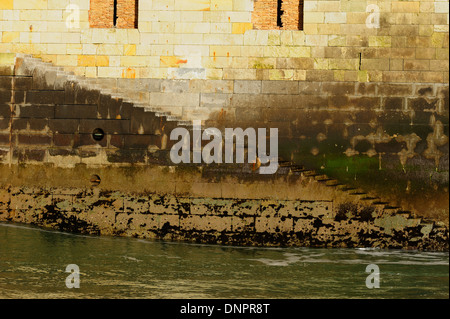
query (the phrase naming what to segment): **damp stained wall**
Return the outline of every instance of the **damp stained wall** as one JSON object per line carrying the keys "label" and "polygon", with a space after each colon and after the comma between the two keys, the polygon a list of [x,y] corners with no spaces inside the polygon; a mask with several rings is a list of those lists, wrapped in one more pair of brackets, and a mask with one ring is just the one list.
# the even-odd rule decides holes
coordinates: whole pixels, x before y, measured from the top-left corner
{"label": "damp stained wall", "polygon": [[[448,83],[448,1],[304,1],[303,30],[282,29],[262,30],[260,19],[275,19],[261,10],[263,2],[273,10],[275,1],[194,1],[182,0],[156,1],[138,1],[138,28],[92,28],[89,11],[95,1],[7,0],[0,3],[0,55],[2,75],[2,132],[9,157],[1,159],[7,163],[23,164],[44,162],[53,165],[100,161],[110,165],[110,158],[104,156],[110,149],[119,148],[123,153],[114,159],[149,164],[149,145],[160,148],[161,128],[157,118],[125,132],[105,110],[116,110],[118,105],[112,95],[140,102],[123,108],[143,115],[146,106],[187,120],[201,119],[205,125],[221,128],[230,127],[279,128],[280,154],[284,159],[308,170],[316,170],[344,184],[362,188],[389,199],[398,207],[448,220],[448,114],[449,106]],[[27,53],[109,88],[111,92],[101,99],[98,93],[92,102],[86,98],[81,101],[67,100],[66,90],[47,84],[54,77],[43,71],[37,76],[21,74],[14,58],[14,53]],[[111,137],[102,144],[91,141],[90,130],[97,125],[111,129]],[[65,10],[70,3],[80,7],[80,27],[68,29],[65,21],[73,13]],[[380,11],[380,28],[368,28],[366,22],[372,13],[367,11],[369,4],[377,4]],[[79,110],[93,105],[100,111],[95,114]],[[61,129],[68,129],[68,140],[58,140]],[[125,134],[133,147],[123,148],[124,138]],[[61,120],[72,122],[71,126],[57,125]],[[91,122],[81,121],[80,114],[90,117]],[[27,79],[12,79],[19,75]]]}

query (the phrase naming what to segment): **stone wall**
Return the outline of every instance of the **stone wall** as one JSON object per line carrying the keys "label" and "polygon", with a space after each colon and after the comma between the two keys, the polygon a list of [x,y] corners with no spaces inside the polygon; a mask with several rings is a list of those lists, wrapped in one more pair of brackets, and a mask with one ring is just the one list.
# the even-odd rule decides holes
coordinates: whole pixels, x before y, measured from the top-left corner
{"label": "stone wall", "polygon": [[[243,190],[247,185],[227,174],[228,187],[222,182],[209,180],[192,171],[187,174],[175,174],[148,167],[143,170],[97,169],[104,179],[99,187],[89,187],[85,178],[89,171],[79,166],[76,171],[60,170],[58,175],[53,169],[44,169],[53,180],[50,186],[41,186],[49,182],[42,180],[32,180],[31,176],[40,174],[31,166],[24,168],[14,166],[12,172],[22,174],[28,174],[29,185],[24,187],[24,180],[19,181],[21,186],[15,186],[17,181],[12,173],[3,175],[0,180],[3,185],[0,189],[0,220],[31,224],[63,231],[106,236],[125,236],[139,238],[184,241],[211,244],[256,246],[339,247],[343,248],[368,247],[448,251],[448,227],[442,223],[416,216],[410,213],[362,201],[355,195],[334,189],[318,182],[315,178],[298,175],[290,178],[280,176],[257,182],[250,175],[247,180],[255,190],[268,185],[282,188],[289,184],[294,200],[286,199],[286,191],[273,189],[273,193],[236,192],[236,188]],[[188,196],[180,190],[169,189],[172,181],[188,183],[199,178],[209,186],[195,192],[188,191]],[[132,190],[137,188],[129,175],[131,171],[139,185],[153,185],[140,179],[151,176],[152,181],[161,181],[149,192]],[[221,188],[232,192],[213,195],[213,191]],[[3,184],[4,179],[10,182],[9,186]],[[119,186],[119,180],[126,183]],[[71,180],[63,180],[71,176]]]}
{"label": "stone wall", "polygon": [[[338,183],[373,193],[372,198],[382,197],[393,206],[441,220],[448,221],[448,87],[443,85],[364,83],[304,83],[289,81],[259,82],[252,81],[194,80],[177,80],[140,79],[139,84],[166,103],[180,104],[188,100],[212,104],[210,98],[221,98],[230,102],[230,108],[217,107],[216,112],[204,121],[204,127],[229,128],[255,128],[278,129],[280,155],[296,171],[314,171]],[[135,80],[126,79],[94,80],[72,77],[63,71],[34,59],[2,54],[2,59],[12,64],[3,66],[0,94],[0,161],[7,165],[19,165],[33,163],[69,168],[79,165],[147,165],[154,164],[172,166],[168,152],[175,142],[167,138],[175,127],[192,124],[161,110],[167,108],[162,104],[157,108],[127,99],[127,95],[139,95]],[[101,129],[105,135],[102,140],[94,140],[93,135],[95,129]],[[332,91],[340,91],[344,95],[336,96]]]}
{"label": "stone wall", "polygon": [[[117,78],[125,77],[178,79],[189,78],[236,80],[352,81],[361,82],[403,82],[448,83],[448,1],[377,1],[380,14],[380,28],[367,28],[366,21],[372,21],[368,7],[372,1],[334,0],[304,0],[304,26],[303,30],[259,30],[255,30],[262,22],[255,21],[254,8],[259,6],[262,1],[244,0],[139,0],[138,29],[102,28],[90,28],[89,18],[90,0],[7,0],[0,3],[0,52],[24,53],[36,55],[86,77]],[[65,21],[74,13],[64,11],[69,2],[80,7],[80,27],[68,28]],[[105,61],[101,64],[96,63],[95,59],[86,61],[83,56],[105,56]],[[292,12],[290,1],[283,1],[287,18]]]}
{"label": "stone wall", "polygon": [[[303,30],[259,30],[255,18],[260,1],[244,0],[141,0],[138,4],[138,28],[90,28],[90,0],[8,0],[0,2],[0,156],[2,164],[8,166],[34,165],[67,168],[82,165],[130,166],[161,165],[171,166],[167,158],[167,134],[174,127],[193,119],[203,120],[203,125],[221,128],[279,128],[280,154],[296,171],[316,172],[325,182],[330,179],[351,189],[361,189],[374,202],[386,203],[421,216],[448,221],[448,117],[449,106],[448,83],[448,1],[379,1],[375,8],[372,1],[335,0],[304,1]],[[53,64],[27,63],[15,53],[27,53]],[[93,140],[94,128],[101,128],[106,135],[102,141]],[[79,8],[80,24],[73,23],[79,12],[65,9],[71,3]],[[379,28],[375,12],[366,12],[380,9]],[[284,7],[293,2],[283,1]]]}

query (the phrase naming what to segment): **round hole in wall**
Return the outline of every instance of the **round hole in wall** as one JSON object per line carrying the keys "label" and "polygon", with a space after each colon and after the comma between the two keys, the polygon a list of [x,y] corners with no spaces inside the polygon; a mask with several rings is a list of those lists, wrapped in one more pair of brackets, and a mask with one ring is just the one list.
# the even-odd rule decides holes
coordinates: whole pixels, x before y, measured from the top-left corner
{"label": "round hole in wall", "polygon": [[104,131],[102,129],[98,128],[96,128],[93,132],[93,134],[92,135],[94,140],[99,141],[103,140],[103,139],[105,135]]}
{"label": "round hole in wall", "polygon": [[90,182],[92,186],[99,186],[101,182],[101,178],[97,175],[92,175],[90,179]]}

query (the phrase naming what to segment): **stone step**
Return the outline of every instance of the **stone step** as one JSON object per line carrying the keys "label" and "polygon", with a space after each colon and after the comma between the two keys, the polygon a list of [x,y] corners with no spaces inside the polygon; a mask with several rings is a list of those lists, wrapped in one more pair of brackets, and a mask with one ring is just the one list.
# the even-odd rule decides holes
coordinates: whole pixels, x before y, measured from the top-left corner
{"label": "stone step", "polygon": [[326,186],[331,187],[337,187],[345,185],[341,183],[337,180],[332,179],[332,180],[329,181],[325,183]]}
{"label": "stone step", "polygon": [[380,201],[376,201],[371,204],[377,206],[382,206],[384,207],[389,204],[388,202]]}
{"label": "stone step", "polygon": [[377,197],[366,196],[362,198],[361,199],[361,200],[366,201],[372,202],[372,206],[374,201],[379,201],[379,198]]}
{"label": "stone step", "polygon": [[312,177],[313,178],[320,175],[320,174],[314,171],[310,170],[311,171],[306,171],[304,174],[304,176],[308,177]]}
{"label": "stone step", "polygon": [[348,194],[350,195],[355,196],[363,196],[367,195],[367,193],[363,191],[359,190],[355,190],[357,191],[352,191]]}
{"label": "stone step", "polygon": [[[22,54],[16,54],[17,58],[22,59],[23,62],[16,73],[19,76],[31,76],[36,72],[40,73],[43,77],[55,78],[51,82],[52,86],[59,88],[63,88],[66,82],[71,81],[83,88],[94,90],[98,90],[101,94],[110,95],[114,98],[120,98],[129,103],[133,103],[136,107],[140,107],[138,99],[134,98],[118,87],[116,81],[108,81],[100,79],[94,79],[76,75],[72,71],[67,71],[62,67],[56,66],[51,63],[43,61],[30,55]],[[160,108],[159,113],[162,116],[168,116],[170,121],[179,121],[182,117],[172,113],[168,108]],[[149,104],[145,104],[145,106],[149,106]]]}
{"label": "stone step", "polygon": [[291,171],[296,172],[303,172],[308,170],[302,165],[292,165],[291,167]]}
{"label": "stone step", "polygon": [[357,189],[353,187],[344,186],[341,190],[342,191],[347,192],[352,191],[356,191]]}
{"label": "stone step", "polygon": [[319,175],[315,177],[316,181],[321,182],[327,182],[333,180],[328,177],[328,176],[322,174],[320,175]]}

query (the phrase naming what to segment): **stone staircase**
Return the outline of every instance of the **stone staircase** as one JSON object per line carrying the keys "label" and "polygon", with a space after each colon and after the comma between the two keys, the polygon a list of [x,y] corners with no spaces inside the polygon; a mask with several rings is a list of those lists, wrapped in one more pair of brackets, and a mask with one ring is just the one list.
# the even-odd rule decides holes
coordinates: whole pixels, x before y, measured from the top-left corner
{"label": "stone staircase", "polygon": [[159,117],[165,117],[168,121],[172,121],[181,126],[191,123],[188,121],[183,121],[181,116],[174,115],[169,111],[160,107],[151,106],[150,103],[146,103],[137,97],[133,97],[122,89],[116,87],[112,87],[107,79],[104,80],[95,78],[88,78],[76,75],[72,72],[67,71],[62,67],[53,65],[52,63],[45,62],[38,58],[34,58],[33,56],[24,54],[16,54],[15,76],[31,76],[34,78],[42,80],[37,82],[43,85],[38,89],[64,90],[65,86],[69,84],[77,86],[81,89],[88,90],[95,90],[100,92],[100,94],[109,96],[113,99],[118,99],[120,102],[133,104],[134,106],[143,108],[145,112],[152,112]]}
{"label": "stone staircase", "polygon": [[[62,67],[58,67],[28,55],[17,54],[14,72],[15,83],[19,83],[18,79],[32,78],[31,88],[33,92],[43,90],[55,92],[67,92],[68,87],[79,94],[75,98],[79,104],[89,104],[89,92],[98,91],[99,95],[107,98],[115,103],[117,108],[121,110],[125,108],[142,111],[142,117],[151,117],[152,122],[167,121],[173,127],[183,126],[187,128],[192,128],[192,122],[183,120],[180,116],[173,115],[165,109],[151,106],[150,103],[143,103],[139,97],[134,98],[125,92],[121,92],[117,87],[111,87],[108,81],[103,82],[98,79],[91,79],[77,76],[70,72],[65,71]],[[300,164],[280,158],[277,175],[290,175],[304,177],[333,190],[344,197],[351,197],[358,206],[371,209],[373,218],[382,216],[396,218],[402,229],[409,229],[424,236],[448,238],[448,228],[443,222],[437,222],[423,218],[410,211],[406,211],[399,207],[392,205],[386,200],[362,190],[343,184],[339,181],[319,172],[307,168]],[[129,127],[133,127],[132,118],[118,118],[108,111],[103,118],[130,121]],[[129,132],[138,137],[144,134],[155,134],[155,132]],[[240,170],[236,173],[243,173],[258,174],[250,169],[246,171]],[[395,232],[396,225],[387,225]],[[350,211],[349,214],[357,214],[357,211]],[[92,133],[85,131],[86,135]],[[139,113],[134,117],[140,117]],[[142,122],[145,130],[144,120]],[[143,120],[139,118],[134,120]],[[124,156],[128,156],[127,152]]]}
{"label": "stone staircase", "polygon": [[364,190],[348,186],[339,182],[338,180],[330,178],[327,175],[308,169],[301,165],[279,158],[279,170],[276,174],[301,175],[313,179],[317,182],[328,187],[332,188],[343,196],[349,196],[353,197],[355,202],[359,203],[363,207],[373,209],[372,217],[400,217],[404,226],[418,229],[425,237],[430,236],[441,236],[441,238],[448,238],[448,227],[444,222],[438,221],[434,221],[430,219],[419,216],[411,211],[404,210],[400,207],[394,205],[376,195],[371,194]]}

